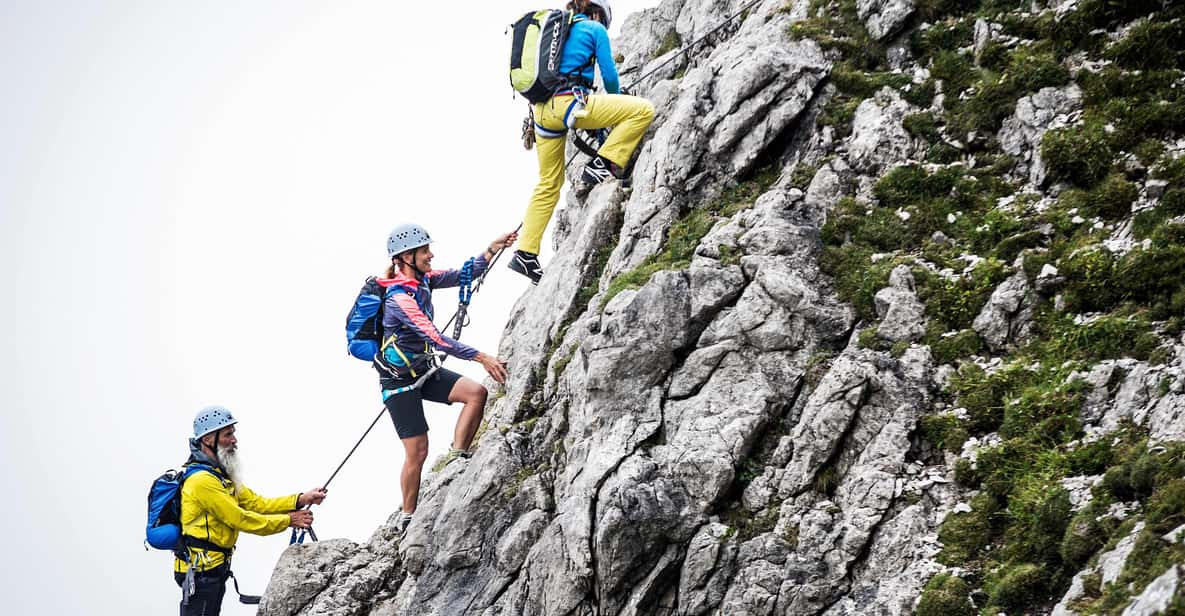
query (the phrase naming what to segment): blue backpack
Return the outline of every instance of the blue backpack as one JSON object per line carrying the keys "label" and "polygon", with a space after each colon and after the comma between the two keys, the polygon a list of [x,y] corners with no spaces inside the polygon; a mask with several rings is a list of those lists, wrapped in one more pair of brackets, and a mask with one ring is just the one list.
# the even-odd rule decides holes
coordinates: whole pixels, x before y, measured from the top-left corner
{"label": "blue backpack", "polygon": [[378,353],[383,335],[382,321],[383,305],[387,289],[378,283],[377,278],[372,276],[368,278],[356,298],[347,318],[346,326],[347,351],[355,358],[366,361],[372,361]]}
{"label": "blue backpack", "polygon": [[186,465],[181,471],[170,470],[159,477],[153,482],[148,495],[148,514],[146,532],[146,543],[153,548],[177,552],[181,547],[180,504],[180,494],[183,483],[188,477],[197,472],[205,471],[218,475],[211,467],[199,464]]}

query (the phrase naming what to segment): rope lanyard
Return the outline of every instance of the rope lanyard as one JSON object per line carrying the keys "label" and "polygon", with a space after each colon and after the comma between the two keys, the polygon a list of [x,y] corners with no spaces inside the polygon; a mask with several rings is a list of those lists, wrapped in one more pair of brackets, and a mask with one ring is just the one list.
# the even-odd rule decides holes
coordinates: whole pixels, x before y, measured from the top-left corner
{"label": "rope lanyard", "polygon": [[[472,270],[474,266],[474,259],[468,260],[461,270],[463,302],[459,304],[458,309],[448,321],[442,329],[446,330],[456,322],[453,339],[459,339],[463,328],[467,324],[466,311],[473,294],[480,290],[487,276],[507,248],[504,246],[499,249],[475,282],[472,281]],[[387,411],[385,403],[374,419],[342,460],[322,487],[326,489]],[[412,385],[395,390],[397,395],[418,388],[439,369],[448,356],[446,354],[438,364],[421,377]],[[293,529],[290,539],[290,544],[303,544],[306,534],[313,541],[319,541],[311,526],[306,530]],[[466,277],[472,288],[466,290]],[[521,222],[514,232],[519,232],[522,226]]]}
{"label": "rope lanyard", "polygon": [[453,338],[458,339],[464,326],[469,324],[467,313],[468,306],[472,298],[472,272],[475,262],[475,258],[471,258],[465,262],[460,271],[459,284],[459,293],[457,313],[454,315],[455,323],[453,331]]}
{"label": "rope lanyard", "polygon": [[[673,53],[669,58],[645,73],[623,88],[622,92],[629,92],[633,90],[640,84],[659,70],[719,31],[725,26],[760,3],[763,0],[753,0],[711,30]],[[603,144],[608,133],[604,128],[595,133],[591,140],[597,141],[597,147],[593,148],[588,142],[573,132],[572,137],[578,151],[573,153],[566,161],[565,168],[569,167],[578,153],[582,152],[590,156],[595,156],[599,146]],[[631,70],[636,70],[641,67],[636,67]]]}
{"label": "rope lanyard", "polygon": [[624,89],[628,90],[632,90],[646,79],[684,53],[690,50],[700,43],[720,30],[725,26],[754,7],[763,0],[753,0],[731,15],[713,29],[681,48],[660,64],[636,79],[631,84]]}

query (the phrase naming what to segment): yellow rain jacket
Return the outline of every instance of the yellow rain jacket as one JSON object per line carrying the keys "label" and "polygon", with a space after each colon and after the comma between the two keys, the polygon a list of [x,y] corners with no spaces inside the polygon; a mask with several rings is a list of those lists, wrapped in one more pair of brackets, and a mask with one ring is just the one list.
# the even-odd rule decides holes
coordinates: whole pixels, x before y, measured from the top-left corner
{"label": "yellow rain jacket", "polygon": [[[181,492],[181,525],[183,535],[209,541],[221,547],[234,548],[240,531],[258,535],[269,535],[281,532],[290,526],[290,518],[286,513],[295,510],[299,494],[275,498],[261,497],[246,487],[220,478],[209,472],[195,472],[184,482]],[[224,563],[226,558],[222,553],[190,547],[189,552],[198,571],[210,570]],[[188,568],[188,563],[176,558],[174,571],[184,573]]]}

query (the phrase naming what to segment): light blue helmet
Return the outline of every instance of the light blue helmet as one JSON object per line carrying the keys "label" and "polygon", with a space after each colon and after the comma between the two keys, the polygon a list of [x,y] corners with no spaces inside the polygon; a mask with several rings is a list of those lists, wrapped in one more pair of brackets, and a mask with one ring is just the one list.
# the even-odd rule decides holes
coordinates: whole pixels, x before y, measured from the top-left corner
{"label": "light blue helmet", "polygon": [[194,433],[194,437],[199,439],[220,429],[236,424],[237,420],[233,416],[230,411],[223,407],[215,405],[206,407],[200,410],[195,417],[193,424]]}
{"label": "light blue helmet", "polygon": [[432,240],[424,228],[415,224],[402,224],[395,227],[389,235],[387,244],[388,254],[391,258],[406,251],[430,244]]}

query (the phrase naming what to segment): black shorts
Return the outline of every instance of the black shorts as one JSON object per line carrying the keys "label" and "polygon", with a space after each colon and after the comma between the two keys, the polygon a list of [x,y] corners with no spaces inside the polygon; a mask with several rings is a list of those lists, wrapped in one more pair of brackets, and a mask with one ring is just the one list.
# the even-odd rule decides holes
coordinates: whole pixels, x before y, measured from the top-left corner
{"label": "black shorts", "polygon": [[[423,407],[424,400],[445,404],[450,404],[448,399],[453,387],[462,375],[441,367],[418,389],[388,396],[384,402],[400,438],[404,439],[426,434],[428,429]],[[399,379],[384,375],[380,379],[380,384],[383,390],[392,390],[412,384],[417,380],[413,378]]]}

